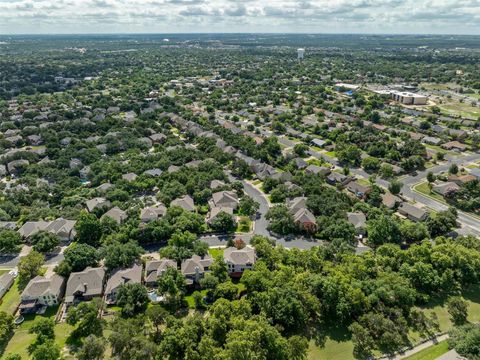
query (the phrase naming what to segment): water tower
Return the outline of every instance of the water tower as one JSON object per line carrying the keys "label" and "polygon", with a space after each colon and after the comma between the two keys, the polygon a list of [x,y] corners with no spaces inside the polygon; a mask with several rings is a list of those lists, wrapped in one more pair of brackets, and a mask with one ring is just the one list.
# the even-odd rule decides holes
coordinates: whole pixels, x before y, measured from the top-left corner
{"label": "water tower", "polygon": [[306,49],[300,48],[298,49],[297,50],[298,59],[302,59],[304,58],[305,50]]}

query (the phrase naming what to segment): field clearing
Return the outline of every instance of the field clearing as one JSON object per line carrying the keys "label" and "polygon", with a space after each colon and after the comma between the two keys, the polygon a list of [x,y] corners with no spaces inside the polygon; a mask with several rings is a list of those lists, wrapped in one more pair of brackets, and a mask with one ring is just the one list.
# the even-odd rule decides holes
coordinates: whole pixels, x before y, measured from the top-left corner
{"label": "field clearing", "polygon": [[434,360],[438,358],[440,356],[444,354],[449,351],[447,341],[443,341],[435,345],[429,347],[419,352],[404,359],[405,360]]}

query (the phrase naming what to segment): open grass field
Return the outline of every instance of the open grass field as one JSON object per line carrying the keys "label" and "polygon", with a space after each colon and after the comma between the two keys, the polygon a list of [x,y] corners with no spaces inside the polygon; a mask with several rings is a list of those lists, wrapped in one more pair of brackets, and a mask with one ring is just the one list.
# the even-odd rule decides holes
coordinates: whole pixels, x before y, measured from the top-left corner
{"label": "open grass field", "polygon": [[[16,354],[20,355],[22,359],[29,359],[28,346],[35,340],[35,335],[29,333],[30,328],[41,318],[54,318],[59,307],[52,307],[47,310],[45,314],[41,315],[31,315],[25,316],[25,321],[16,328],[13,336],[6,346],[2,355],[2,359],[6,357],[9,354]],[[65,357],[69,360],[68,352],[65,346],[68,338],[74,328],[66,323],[58,323],[55,327],[55,343],[60,346]]]}
{"label": "open grass field", "polygon": [[413,355],[406,358],[404,359],[407,360],[434,360],[438,358],[440,356],[448,352],[448,345],[447,341],[444,341],[423,350]]}
{"label": "open grass field", "polygon": [[0,311],[4,311],[12,315],[15,311],[20,302],[21,291],[18,287],[19,280],[17,278],[12,286],[3,297],[0,301]]}
{"label": "open grass field", "polygon": [[351,340],[351,336],[346,328],[337,328],[329,331],[321,341],[322,344],[317,344],[315,340],[311,340],[309,344],[309,348],[307,356],[309,360],[316,360],[320,359],[325,360],[334,360],[338,359],[347,360],[354,360],[353,351],[353,343]]}

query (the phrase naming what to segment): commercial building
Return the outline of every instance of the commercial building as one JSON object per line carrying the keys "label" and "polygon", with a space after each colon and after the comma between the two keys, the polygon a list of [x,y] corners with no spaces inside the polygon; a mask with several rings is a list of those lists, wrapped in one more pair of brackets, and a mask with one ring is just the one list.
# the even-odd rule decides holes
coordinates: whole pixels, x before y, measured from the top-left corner
{"label": "commercial building", "polygon": [[406,105],[426,105],[427,103],[427,96],[409,92],[407,92],[391,91],[390,94],[391,98],[396,101]]}

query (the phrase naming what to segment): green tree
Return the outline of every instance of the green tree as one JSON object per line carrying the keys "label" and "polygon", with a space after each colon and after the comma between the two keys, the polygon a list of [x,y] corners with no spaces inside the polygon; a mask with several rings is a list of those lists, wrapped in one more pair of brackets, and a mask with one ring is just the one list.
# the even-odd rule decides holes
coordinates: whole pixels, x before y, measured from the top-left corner
{"label": "green tree", "polygon": [[131,317],[139,313],[144,312],[148,305],[149,301],[147,290],[142,284],[125,284],[120,286],[117,293],[117,305],[122,307],[122,315],[127,317]]}
{"label": "green tree", "polygon": [[17,231],[5,229],[0,231],[0,254],[14,254],[20,252],[22,239],[20,234]]}
{"label": "green tree", "polygon": [[55,333],[54,331],[55,327],[55,323],[53,319],[49,318],[41,318],[35,322],[29,330],[29,334],[36,334],[36,340],[32,345],[30,349],[33,351],[36,347],[47,342],[47,341],[55,339]]}
{"label": "green tree", "polygon": [[102,224],[94,214],[90,214],[86,212],[82,212],[79,217],[75,225],[76,234],[76,238],[79,243],[87,244],[93,246],[98,246],[100,242],[102,235]]}
{"label": "green tree", "polygon": [[45,260],[45,256],[33,249],[29,254],[21,258],[18,264],[18,268],[19,284],[22,287],[26,286],[30,279],[38,275],[43,264]]}
{"label": "green tree", "polygon": [[466,325],[455,327],[449,332],[450,337],[448,341],[449,345],[449,348],[453,348],[462,356],[472,360],[480,360],[480,324],[467,324]]}
{"label": "green tree", "polygon": [[56,248],[59,245],[60,241],[58,236],[52,233],[45,231],[39,231],[30,237],[30,242],[33,246],[33,249],[41,253],[45,253],[50,252]]}
{"label": "green tree", "polygon": [[452,296],[447,301],[447,308],[452,320],[455,325],[461,325],[466,323],[468,314],[468,304],[462,297],[458,296]]}
{"label": "green tree", "polygon": [[250,197],[246,195],[245,195],[240,199],[239,204],[239,206],[238,210],[241,215],[250,216],[252,216],[258,211],[259,207],[259,203],[254,200]]}
{"label": "green tree", "polygon": [[449,173],[452,174],[457,174],[459,170],[457,164],[454,163],[450,165],[449,169]]}
{"label": "green tree", "polygon": [[0,311],[0,342],[5,342],[9,337],[14,328],[14,320],[13,316],[3,311]]}
{"label": "green tree", "polygon": [[237,225],[235,220],[233,216],[223,211],[220,211],[214,219],[210,222],[210,226],[214,231],[218,232],[227,233],[234,232],[236,228]]}
{"label": "green tree", "polygon": [[400,181],[394,180],[393,179],[390,183],[388,188],[390,192],[394,195],[398,195],[400,193],[403,186],[403,185]]}
{"label": "green tree", "polygon": [[103,338],[92,335],[89,335],[83,340],[82,345],[78,351],[76,355],[78,360],[99,360],[103,359],[103,357],[106,347],[105,341]]}
{"label": "green tree", "polygon": [[64,251],[64,260],[57,266],[55,270],[58,274],[63,276],[68,277],[71,272],[75,272],[82,271],[87,267],[93,267],[98,266],[99,255],[97,249],[87,244],[73,243]]}
{"label": "green tree", "polygon": [[367,221],[368,243],[374,246],[379,246],[386,243],[400,243],[401,239],[401,235],[399,227],[397,222],[389,216],[385,215],[381,215],[380,217]]}
{"label": "green tree", "polygon": [[172,267],[168,267],[164,274],[158,279],[158,293],[165,296],[169,305],[176,308],[181,305],[186,288],[185,278],[181,272],[177,269]]}
{"label": "green tree", "polygon": [[143,250],[135,241],[131,240],[126,243],[122,243],[115,241],[109,244],[104,246],[100,251],[104,260],[104,265],[109,269],[113,269],[123,267],[128,267],[132,266],[135,261],[138,260],[143,252]]}
{"label": "green tree", "polygon": [[52,340],[50,340],[38,346],[33,352],[31,356],[33,360],[55,360],[59,359],[61,354],[60,349]]}
{"label": "green tree", "polygon": [[93,299],[92,301],[86,302],[81,302],[79,305],[70,307],[68,311],[66,321],[70,325],[77,327],[72,331],[71,336],[74,339],[86,337],[90,335],[102,336],[103,330],[103,320],[99,318],[99,313],[103,305],[102,301],[99,299]]}

